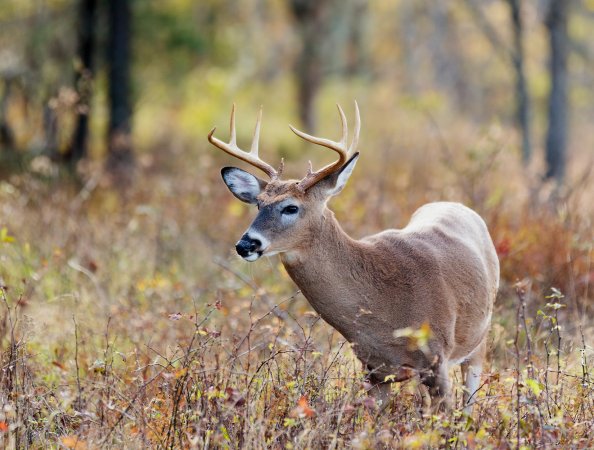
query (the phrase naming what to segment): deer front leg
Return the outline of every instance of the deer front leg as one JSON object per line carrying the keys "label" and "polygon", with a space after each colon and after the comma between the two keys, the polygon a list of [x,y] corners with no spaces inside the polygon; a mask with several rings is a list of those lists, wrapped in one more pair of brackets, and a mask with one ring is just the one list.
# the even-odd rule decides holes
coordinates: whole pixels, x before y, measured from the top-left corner
{"label": "deer front leg", "polygon": [[471,415],[473,406],[476,401],[476,393],[480,385],[480,381],[482,370],[482,366],[486,351],[486,337],[468,360],[461,364],[462,373],[464,378],[465,387],[463,397],[464,413]]}
{"label": "deer front leg", "polygon": [[[387,382],[381,382],[372,384],[371,388],[367,390],[367,394],[373,397],[379,409],[379,412],[384,411],[389,405],[391,401],[391,383]],[[369,382],[373,383],[372,381]]]}
{"label": "deer front leg", "polygon": [[432,370],[421,378],[423,384],[427,386],[431,400],[431,409],[433,413],[448,411],[451,409],[451,385],[449,377],[447,364],[443,362],[445,361],[441,358],[433,367]]}
{"label": "deer front leg", "polygon": [[423,418],[429,418],[431,415],[431,398],[430,394],[429,389],[425,384],[419,383],[418,387],[420,404],[420,413]]}

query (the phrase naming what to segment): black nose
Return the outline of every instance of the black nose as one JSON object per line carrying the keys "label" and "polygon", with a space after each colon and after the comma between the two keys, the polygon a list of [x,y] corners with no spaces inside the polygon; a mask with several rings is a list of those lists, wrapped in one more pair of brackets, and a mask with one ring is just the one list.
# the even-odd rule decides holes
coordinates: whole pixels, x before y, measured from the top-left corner
{"label": "black nose", "polygon": [[236,250],[239,255],[243,257],[247,256],[251,253],[256,252],[260,248],[262,244],[260,240],[251,238],[247,235],[242,236],[241,240],[236,244]]}

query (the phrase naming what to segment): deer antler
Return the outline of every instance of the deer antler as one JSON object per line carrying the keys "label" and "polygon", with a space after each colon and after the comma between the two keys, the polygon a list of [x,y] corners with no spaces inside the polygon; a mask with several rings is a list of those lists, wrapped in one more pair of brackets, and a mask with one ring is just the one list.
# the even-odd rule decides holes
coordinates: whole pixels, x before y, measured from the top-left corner
{"label": "deer antler", "polygon": [[258,152],[258,147],[260,130],[262,115],[262,109],[259,110],[250,152],[243,151],[237,146],[236,141],[235,116],[235,104],[233,104],[230,121],[230,142],[226,143],[214,137],[216,127],[212,129],[208,136],[209,142],[232,156],[244,161],[251,165],[260,169],[266,173],[272,179],[278,179],[282,173],[283,165],[282,160],[278,171],[259,157]]}
{"label": "deer antler", "polygon": [[358,143],[360,131],[360,115],[357,102],[355,100],[355,125],[354,136],[350,146],[347,148],[348,134],[348,127],[346,117],[341,107],[337,104],[342,126],[342,135],[341,140],[337,142],[327,139],[313,136],[298,130],[289,124],[289,126],[294,133],[303,139],[312,143],[326,147],[338,153],[338,160],[330,164],[315,172],[314,173],[310,161],[308,172],[304,178],[299,182],[298,186],[300,190],[305,191],[322,179],[340,169],[354,152]]}

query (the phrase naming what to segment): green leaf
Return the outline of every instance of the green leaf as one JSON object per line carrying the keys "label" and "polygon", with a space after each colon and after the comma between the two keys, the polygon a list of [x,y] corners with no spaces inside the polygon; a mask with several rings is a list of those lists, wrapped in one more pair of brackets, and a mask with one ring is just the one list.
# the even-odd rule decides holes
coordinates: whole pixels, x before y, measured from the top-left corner
{"label": "green leaf", "polygon": [[544,385],[536,380],[532,379],[526,379],[526,384],[531,390],[534,394],[534,395],[538,397],[544,388]]}
{"label": "green leaf", "polygon": [[294,427],[296,424],[297,426],[297,421],[295,419],[291,418],[285,418],[283,423],[284,427],[289,428]]}

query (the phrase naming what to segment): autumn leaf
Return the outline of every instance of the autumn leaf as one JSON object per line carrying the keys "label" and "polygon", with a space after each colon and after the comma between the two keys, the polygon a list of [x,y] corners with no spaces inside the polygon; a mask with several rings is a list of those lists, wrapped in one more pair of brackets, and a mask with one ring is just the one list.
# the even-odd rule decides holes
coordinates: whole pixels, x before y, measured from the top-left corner
{"label": "autumn leaf", "polygon": [[98,269],[98,264],[93,260],[89,260],[86,262],[86,266],[89,271],[93,273],[96,273]]}
{"label": "autumn leaf", "polygon": [[485,381],[485,384],[488,384],[498,382],[500,379],[500,374],[498,373],[491,373],[493,374],[489,374],[489,375]]}
{"label": "autumn leaf", "polygon": [[225,391],[227,395],[227,400],[225,400],[233,406],[240,406],[244,405],[246,401],[244,397],[241,393],[241,392],[236,389],[231,387],[226,387]]}
{"label": "autumn leaf", "polygon": [[293,418],[316,417],[316,411],[311,408],[308,404],[307,396],[303,395],[299,400],[296,407],[289,413],[289,417]]}
{"label": "autumn leaf", "polygon": [[183,367],[175,371],[174,377],[177,379],[181,378],[185,376],[188,370],[186,367]]}
{"label": "autumn leaf", "polygon": [[81,440],[76,436],[64,436],[60,438],[60,440],[63,446],[69,449],[80,450],[85,450],[87,447],[85,441]]}
{"label": "autumn leaf", "polygon": [[0,421],[0,432],[3,433],[7,432],[9,430],[9,426],[6,422],[2,421]]}
{"label": "autumn leaf", "polygon": [[54,360],[53,362],[52,360],[52,365],[53,365],[61,369],[62,370],[66,370],[66,367],[61,362]]}
{"label": "autumn leaf", "polygon": [[500,258],[505,257],[509,255],[511,250],[511,243],[510,239],[506,237],[501,240],[495,244],[496,250],[497,253]]}

